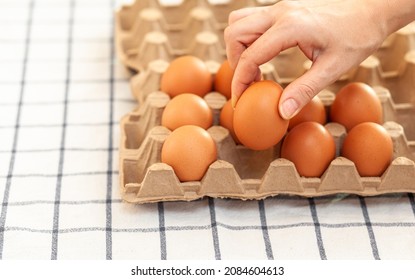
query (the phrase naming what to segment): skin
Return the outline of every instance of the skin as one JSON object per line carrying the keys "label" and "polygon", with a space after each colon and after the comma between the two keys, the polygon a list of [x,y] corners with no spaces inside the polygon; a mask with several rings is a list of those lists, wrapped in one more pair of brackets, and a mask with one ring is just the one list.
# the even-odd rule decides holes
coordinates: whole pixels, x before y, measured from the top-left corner
{"label": "skin", "polygon": [[292,47],[298,46],[301,50],[312,62],[311,68],[303,75],[288,85],[285,89],[280,100],[279,109],[280,115],[286,119],[290,119],[296,114],[319,92],[352,68],[357,66],[370,55],[380,46],[387,36],[415,20],[415,0],[309,0],[287,1],[283,0],[271,6],[263,7],[246,8],[234,11],[229,15],[229,24],[224,33],[228,60],[235,72],[232,84],[232,102],[234,106],[242,93],[251,83],[260,79],[260,73],[259,66],[276,56],[282,51]]}

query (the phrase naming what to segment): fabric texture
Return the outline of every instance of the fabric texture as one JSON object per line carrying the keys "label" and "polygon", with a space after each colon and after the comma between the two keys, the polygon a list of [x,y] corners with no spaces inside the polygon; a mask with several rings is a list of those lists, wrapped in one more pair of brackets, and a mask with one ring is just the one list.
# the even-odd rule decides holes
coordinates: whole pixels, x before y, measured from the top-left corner
{"label": "fabric texture", "polygon": [[192,202],[176,202],[136,205],[123,202],[119,193],[118,149],[120,133],[119,122],[122,116],[133,110],[137,105],[130,92],[129,83],[130,75],[116,58],[114,43],[114,11],[122,2],[105,0],[0,0],[0,203],[0,259],[95,259],[134,259],[151,260],[194,259],[198,260],[233,259],[415,259],[415,202],[413,194],[388,195],[364,198],[352,195],[341,195],[311,199],[292,196],[279,196],[259,201],[245,201],[226,199],[204,199]]}

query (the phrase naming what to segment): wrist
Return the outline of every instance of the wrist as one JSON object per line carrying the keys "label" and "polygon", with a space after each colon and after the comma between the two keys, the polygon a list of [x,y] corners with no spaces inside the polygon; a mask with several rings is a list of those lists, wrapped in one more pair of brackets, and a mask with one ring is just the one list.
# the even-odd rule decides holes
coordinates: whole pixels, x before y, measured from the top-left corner
{"label": "wrist", "polygon": [[370,11],[372,19],[378,24],[385,36],[387,36],[405,26],[415,20],[415,0],[367,0],[367,7]]}

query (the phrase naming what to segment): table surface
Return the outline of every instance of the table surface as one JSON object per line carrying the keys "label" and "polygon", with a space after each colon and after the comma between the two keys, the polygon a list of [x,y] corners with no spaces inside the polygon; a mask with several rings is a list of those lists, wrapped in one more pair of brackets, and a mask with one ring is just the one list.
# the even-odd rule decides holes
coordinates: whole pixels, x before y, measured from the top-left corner
{"label": "table surface", "polygon": [[352,195],[334,196],[310,199],[298,197],[280,196],[259,201],[245,201],[222,199],[204,199],[192,202],[174,202],[137,205],[122,202],[119,191],[118,149],[120,134],[119,122],[122,116],[133,110],[137,104],[132,97],[128,81],[130,77],[115,55],[113,13],[122,1],[98,0],[0,0],[0,199],[2,203],[0,215],[0,259],[98,259],[197,259],[201,260],[220,259],[415,259],[415,200],[412,194],[388,195],[364,198]]}

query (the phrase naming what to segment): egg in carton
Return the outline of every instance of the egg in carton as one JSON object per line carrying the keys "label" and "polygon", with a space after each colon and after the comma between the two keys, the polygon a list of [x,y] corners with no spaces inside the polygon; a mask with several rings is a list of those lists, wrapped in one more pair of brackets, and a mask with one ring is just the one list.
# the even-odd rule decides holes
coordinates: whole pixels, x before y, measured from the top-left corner
{"label": "egg in carton", "polygon": [[[208,196],[213,197],[243,199],[260,199],[281,194],[297,195],[311,197],[342,193],[350,193],[365,196],[377,195],[386,193],[415,192],[415,141],[407,141],[406,132],[415,135],[415,127],[410,124],[414,121],[400,117],[406,114],[415,117],[414,108],[402,108],[394,103],[388,90],[382,87],[374,87],[382,103],[384,115],[384,127],[392,138],[394,149],[393,160],[381,177],[361,177],[352,161],[340,156],[340,148],[347,133],[342,125],[335,123],[327,123],[326,127],[336,141],[336,156],[321,177],[303,177],[299,175],[293,163],[280,157],[280,143],[271,148],[261,151],[254,151],[236,143],[226,128],[219,126],[218,116],[226,100],[223,96],[215,92],[210,92],[204,98],[214,112],[214,125],[207,130],[214,140],[218,150],[218,159],[210,165],[201,181],[180,182],[171,166],[161,162],[161,150],[164,142],[171,131],[161,125],[161,115],[170,98],[165,92],[155,91],[149,94],[142,106],[124,117],[121,122],[120,163],[120,190],[124,200],[133,203],[142,203],[175,200],[189,201]],[[334,93],[327,89],[318,94],[328,110],[335,97]],[[396,120],[410,122],[398,124]]]}

